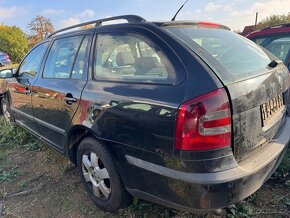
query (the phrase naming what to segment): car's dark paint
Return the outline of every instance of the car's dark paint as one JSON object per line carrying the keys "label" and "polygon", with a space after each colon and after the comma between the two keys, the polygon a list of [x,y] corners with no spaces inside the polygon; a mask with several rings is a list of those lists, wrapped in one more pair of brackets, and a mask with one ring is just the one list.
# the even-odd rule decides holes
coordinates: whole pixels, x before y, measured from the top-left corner
{"label": "car's dark paint", "polygon": [[[40,72],[32,79],[15,77],[10,81],[8,95],[11,96],[10,105],[17,123],[32,131],[59,151],[65,153],[75,164],[77,147],[81,139],[87,136],[94,136],[105,144],[113,156],[125,187],[133,195],[172,207],[187,209],[214,209],[227,206],[248,196],[258,189],[273,172],[281,160],[286,149],[285,145],[290,140],[286,133],[289,129],[289,120],[284,117],[269,132],[257,134],[250,126],[250,131],[254,131],[254,137],[258,140],[267,133],[275,143],[266,143],[261,154],[245,163],[238,163],[236,159],[242,158],[244,153],[241,147],[247,142],[247,138],[252,136],[243,122],[256,118],[260,119],[257,112],[260,104],[283,92],[287,89],[288,78],[282,68],[278,67],[261,76],[228,85],[226,89],[231,99],[234,126],[233,131],[233,147],[227,147],[209,151],[182,151],[174,149],[174,141],[177,110],[182,103],[188,100],[224,86],[209,66],[198,55],[199,51],[193,52],[174,37],[158,26],[151,23],[144,22],[136,24],[119,24],[99,27],[87,30],[78,31],[72,34],[87,34],[92,36],[90,46],[86,80],[56,79],[47,79],[42,77],[45,61],[42,61]],[[172,84],[142,83],[107,81],[93,78],[95,45],[99,34],[128,33],[140,34],[159,46],[173,66],[176,74],[176,81]],[[54,36],[50,39],[50,44],[59,37],[71,36],[71,32],[58,36]],[[77,102],[67,102],[64,97],[74,97]],[[278,83],[278,73],[282,78],[282,84]],[[281,135],[277,134],[277,128],[283,129]],[[249,143],[246,147],[254,147],[257,145]],[[281,90],[275,90],[277,86],[281,86]]]}
{"label": "car's dark paint", "polygon": [[[60,84],[59,79],[47,79],[39,78],[33,86],[32,91],[33,116],[38,129],[39,133],[44,138],[49,141],[55,146],[59,149],[63,150],[66,143],[66,133],[71,126],[71,121],[78,107],[80,98],[81,98],[81,93],[86,81],[81,80],[77,81],[71,80],[63,80]],[[68,101],[66,98],[69,97],[75,98],[75,101]]]}
{"label": "car's dark paint", "polygon": [[8,85],[9,87],[9,93],[11,104],[11,109],[14,115],[15,115],[15,119],[20,123],[33,131],[36,131],[36,126],[34,122],[33,121],[33,115],[31,99],[30,92],[31,94],[31,84],[33,84],[35,80],[35,78],[21,78],[17,77],[19,78],[12,78]]}
{"label": "car's dark paint", "polygon": [[[32,90],[32,96],[33,112],[34,120],[40,135],[47,141],[59,150],[64,152],[67,141],[66,137],[69,130],[72,126],[72,120],[79,105],[83,88],[88,81],[84,79],[67,79],[45,78],[42,76],[44,69],[43,65],[37,80],[33,85]],[[85,72],[87,72],[88,65],[86,63]],[[87,37],[92,34],[86,33]],[[44,59],[46,59],[48,54],[45,55]],[[84,75],[85,79],[88,76]],[[91,35],[90,39],[93,37]]]}
{"label": "car's dark paint", "polygon": [[[234,151],[236,159],[239,161],[250,154],[255,155],[255,149],[262,150],[269,140],[273,138],[281,127],[283,123],[281,117],[286,115],[285,110],[278,114],[274,122],[269,126],[261,127],[262,120],[261,116],[260,105],[270,100],[275,96],[277,96],[283,92],[285,97],[289,86],[289,73],[281,62],[280,65],[273,69],[269,70],[269,73],[252,78],[250,82],[247,80],[232,84],[227,86],[232,99],[232,106],[234,133]],[[250,122],[254,120],[256,122]]]}

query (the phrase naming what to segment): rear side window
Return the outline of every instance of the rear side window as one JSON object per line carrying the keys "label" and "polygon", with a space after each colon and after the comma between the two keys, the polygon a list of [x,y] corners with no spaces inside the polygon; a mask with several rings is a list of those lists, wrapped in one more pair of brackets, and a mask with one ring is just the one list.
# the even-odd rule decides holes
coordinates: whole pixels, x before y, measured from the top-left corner
{"label": "rear side window", "polygon": [[[194,28],[190,27],[167,27],[166,29],[177,37],[196,53],[200,47],[203,49],[225,68],[226,72],[220,70],[216,72],[223,81],[225,83],[231,83],[252,76],[264,73],[268,64],[271,62],[271,58],[258,46],[253,42],[233,32],[225,30],[217,29]],[[214,69],[216,69],[214,63],[204,55],[199,52],[203,59]]]}
{"label": "rear side window", "polygon": [[175,73],[173,68],[169,61],[161,49],[152,42],[144,37],[136,34],[116,35],[118,34],[99,34],[96,47],[94,74],[94,78],[101,80],[124,81],[154,83],[164,83],[166,84],[175,82]]}
{"label": "rear side window", "polygon": [[45,78],[70,78],[71,72],[73,68],[73,65],[82,41],[84,37],[85,36],[72,36],[74,37],[69,37],[65,38],[57,39],[54,41],[49,53],[45,66],[43,74],[44,79]]}

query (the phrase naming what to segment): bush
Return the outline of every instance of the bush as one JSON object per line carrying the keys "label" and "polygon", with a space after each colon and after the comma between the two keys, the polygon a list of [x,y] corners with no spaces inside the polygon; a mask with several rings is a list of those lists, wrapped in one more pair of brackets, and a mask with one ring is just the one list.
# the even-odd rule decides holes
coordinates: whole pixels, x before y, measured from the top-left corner
{"label": "bush", "polygon": [[28,41],[26,36],[21,29],[15,26],[12,26],[0,25],[0,51],[7,53],[10,57],[12,61],[17,63],[21,61],[21,60],[27,52],[28,48]]}

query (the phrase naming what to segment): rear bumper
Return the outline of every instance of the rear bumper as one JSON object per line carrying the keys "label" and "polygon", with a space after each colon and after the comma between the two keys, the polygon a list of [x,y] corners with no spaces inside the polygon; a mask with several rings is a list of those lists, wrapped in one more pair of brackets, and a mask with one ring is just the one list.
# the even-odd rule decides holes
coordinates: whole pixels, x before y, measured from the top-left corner
{"label": "rear bumper", "polygon": [[[290,118],[286,117],[284,129],[277,138],[270,143],[264,151],[251,159],[239,164],[237,167],[224,171],[213,173],[188,173],[175,170],[158,165],[130,156],[126,156],[127,161],[132,165],[146,172],[146,175],[152,176],[156,182],[155,186],[160,187],[151,192],[150,188],[145,191],[133,189],[127,189],[130,193],[137,197],[152,201],[156,203],[175,208],[192,211],[197,210],[209,210],[223,208],[227,206],[240,201],[252,194],[261,187],[264,183],[274,172],[279,165],[285,155],[290,137]],[[159,180],[155,178],[160,177]]]}

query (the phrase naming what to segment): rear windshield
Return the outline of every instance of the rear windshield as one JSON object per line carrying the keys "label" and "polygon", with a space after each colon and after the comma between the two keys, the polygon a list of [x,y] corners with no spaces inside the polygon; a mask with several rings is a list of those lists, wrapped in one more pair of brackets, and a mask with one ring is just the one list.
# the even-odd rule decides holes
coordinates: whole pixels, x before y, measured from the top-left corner
{"label": "rear windshield", "polygon": [[[196,52],[202,48],[207,51],[204,55],[202,51],[198,53],[206,62],[218,75],[222,81],[226,84],[234,82],[265,73],[268,64],[272,61],[272,57],[253,42],[231,31],[220,29],[211,29],[188,27],[166,27],[166,30],[172,33],[191,49]],[[223,67],[217,66],[216,61]]]}

